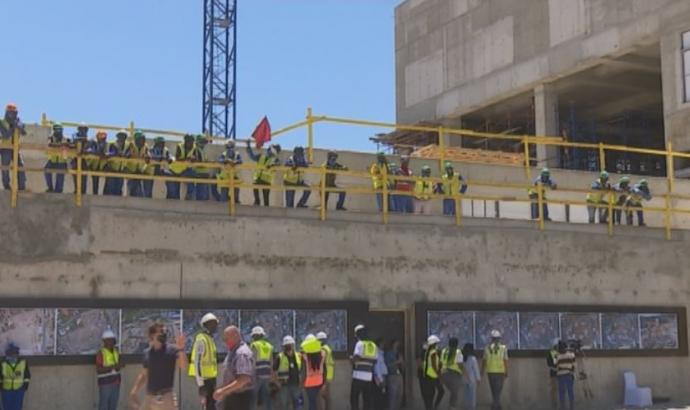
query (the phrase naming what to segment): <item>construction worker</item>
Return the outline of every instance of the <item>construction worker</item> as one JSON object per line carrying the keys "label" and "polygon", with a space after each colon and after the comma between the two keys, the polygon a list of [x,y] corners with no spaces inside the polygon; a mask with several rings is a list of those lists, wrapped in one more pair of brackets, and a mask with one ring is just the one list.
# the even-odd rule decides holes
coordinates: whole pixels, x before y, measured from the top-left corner
{"label": "construction worker", "polygon": [[[243,163],[241,155],[235,151],[235,142],[232,140],[228,140],[225,145],[225,149],[219,156],[218,163],[232,167],[236,165],[240,165]],[[222,186],[219,193],[217,184],[211,185],[211,191],[212,195],[216,201],[225,202],[229,200],[229,188],[226,186]],[[218,181],[228,183],[231,174],[226,169],[222,169],[217,173],[216,177]],[[236,204],[240,204],[240,192],[239,188],[234,188],[234,200]],[[238,185],[241,181],[237,172],[234,172],[234,180]]]}
{"label": "construction worker", "polygon": [[650,201],[652,197],[647,180],[643,179],[638,183],[634,185],[631,190],[626,201],[625,205],[627,209],[626,214],[626,220],[628,225],[633,225],[633,208],[636,210],[639,226],[646,226],[644,219],[644,215],[642,201]]}
{"label": "construction worker", "polygon": [[[164,175],[162,163],[166,163],[170,164],[172,162],[172,158],[167,147],[166,146],[164,137],[159,136],[154,138],[153,145],[149,150],[149,154],[146,165],[145,174],[149,176],[159,176]],[[152,198],[154,184],[154,180],[143,180],[143,193],[145,198]]]}
{"label": "construction worker", "polygon": [[433,183],[427,179],[431,176],[431,168],[426,165],[422,167],[421,173],[421,177],[417,179],[415,186],[415,193],[414,206],[416,214],[428,214],[431,210],[431,198],[433,191]]}
{"label": "construction worker", "polygon": [[541,189],[543,204],[543,219],[550,222],[548,205],[546,201],[545,188],[548,187],[554,190],[557,190],[557,185],[551,177],[549,168],[543,168],[540,173],[540,174],[535,180],[532,188],[528,190],[529,199],[533,201],[531,204],[531,219],[538,219],[539,217],[538,193],[537,189]]}
{"label": "construction worker", "polygon": [[332,410],[331,397],[331,385],[334,379],[335,365],[332,348],[328,345],[328,335],[322,331],[316,334],[316,338],[320,341],[322,350],[325,352],[325,362],[326,376],[323,387],[321,390],[321,399],[317,408],[319,410]]}
{"label": "construction worker", "polygon": [[[0,163],[3,167],[7,167],[11,164],[13,157],[13,152],[12,145],[16,131],[19,137],[26,135],[24,125],[19,118],[17,106],[10,102],[6,107],[4,118],[0,120],[0,141],[3,146],[0,150]],[[10,190],[10,173],[9,169],[2,169],[2,181],[4,189]],[[18,190],[25,190],[26,178],[24,171],[18,171]],[[18,154],[18,167],[24,167],[22,155]]]}
{"label": "construction worker", "polygon": [[[149,326],[148,332],[149,346],[144,353],[143,368],[137,377],[129,394],[129,401],[130,407],[142,410],[177,410],[177,401],[173,391],[175,376],[175,369],[178,368],[182,371],[187,371],[189,364],[185,353],[186,337],[183,333],[177,335],[175,344],[168,343],[168,330],[164,324],[157,322]],[[140,406],[138,393],[145,384],[146,386],[146,396],[142,407]]]}
{"label": "construction worker", "polygon": [[295,341],[293,337],[288,335],[283,338],[282,345],[283,349],[276,358],[273,368],[277,373],[277,377],[280,384],[280,388],[278,392],[278,400],[282,410],[289,410],[291,406],[293,410],[301,410],[303,407],[303,398],[301,392],[302,368],[302,359],[300,354],[296,352]]}
{"label": "construction worker", "polygon": [[456,193],[463,194],[467,191],[467,185],[464,181],[463,177],[459,174],[455,174],[454,169],[451,162],[445,162],[444,171],[441,177],[442,178],[442,182],[436,185],[435,193],[441,194],[445,196],[443,200],[443,214],[447,216],[454,216],[456,212],[455,200],[453,197]]}
{"label": "construction worker", "polygon": [[609,175],[607,171],[602,171],[597,179],[591,184],[590,188],[592,192],[589,192],[586,197],[588,215],[590,224],[595,224],[595,216],[598,212],[599,218],[599,223],[604,224],[608,223],[608,193],[612,188],[609,182]]}
{"label": "construction worker", "polygon": [[252,405],[252,409],[255,409],[257,404],[256,399],[263,403],[263,409],[270,410],[272,407],[272,401],[270,389],[270,385],[273,374],[272,370],[273,366],[274,347],[266,338],[265,330],[260,326],[255,326],[251,332],[252,341],[250,345],[255,361],[255,373],[256,377],[255,390],[255,399]]}
{"label": "construction worker", "polygon": [[[196,155],[196,150],[195,137],[190,134],[185,134],[182,142],[177,145],[174,161],[169,166],[169,172],[171,176],[176,177],[192,178],[194,174],[193,168],[190,167],[190,163],[195,161]],[[166,181],[167,192],[166,199],[180,199],[180,182],[172,181]],[[192,200],[195,196],[195,185],[192,183],[185,183],[186,189],[185,200]]]}
{"label": "construction worker", "polygon": [[[67,141],[64,137],[64,130],[62,124],[58,123],[54,123],[52,127],[52,132],[49,138],[49,147],[60,150],[60,152],[48,154],[48,159],[44,167],[46,171],[44,175],[48,193],[62,193],[64,186],[65,172],[67,168],[67,160],[64,152],[67,146]],[[62,171],[56,173],[50,172],[48,170],[57,170]]]}
{"label": "construction worker", "polygon": [[558,383],[559,402],[561,410],[566,410],[566,397],[567,395],[568,410],[574,410],[574,386],[576,370],[576,356],[572,349],[570,349],[566,343],[561,341],[558,346],[558,354],[555,361]]}
{"label": "construction worker", "polygon": [[303,385],[306,393],[309,409],[317,410],[321,395],[322,389],[326,383],[326,368],[327,352],[323,349],[320,341],[314,334],[308,334],[301,344],[302,356],[302,362],[304,363],[305,375]]}
{"label": "construction worker", "polygon": [[[78,155],[86,155],[88,146],[88,133],[89,129],[83,121],[77,128],[77,132],[73,136],[70,146],[78,149]],[[82,174],[81,181],[81,195],[86,194],[87,190],[87,176]],[[71,170],[78,170],[78,164],[76,156],[71,162]],[[82,157],[81,162],[81,167],[82,171],[88,171],[88,166],[86,162]],[[76,195],[77,189],[77,174],[73,175],[74,192]]]}
{"label": "construction worker", "polygon": [[[346,171],[349,169],[337,162],[338,154],[334,151],[329,151],[327,154],[327,159],[323,166],[329,170],[342,171]],[[325,173],[325,184],[326,188],[338,188],[336,184],[337,174],[335,173]],[[346,211],[344,204],[346,197],[346,192],[342,191],[338,191],[338,198],[336,206],[336,210]],[[327,190],[325,194],[325,202],[327,207],[330,194]]]}
{"label": "construction worker", "polygon": [[441,365],[441,380],[444,386],[448,389],[449,395],[449,409],[459,409],[459,393],[463,383],[463,378],[464,362],[463,355],[459,347],[459,342],[457,338],[453,337],[449,339],[448,346],[442,350],[440,359]]}
{"label": "construction worker", "polygon": [[[247,152],[250,158],[255,162],[257,168],[253,176],[253,185],[261,185],[270,186],[273,184],[274,172],[271,168],[281,165],[278,156],[281,151],[280,145],[276,144],[271,145],[263,152],[256,154],[252,151],[250,141],[247,141]],[[262,193],[264,204],[264,206],[269,206],[270,189],[262,189]],[[259,193],[259,189],[253,189],[255,207],[261,205]]]}
{"label": "construction worker", "polygon": [[439,407],[445,393],[439,378],[441,374],[442,365],[439,355],[438,346],[440,339],[435,335],[430,335],[427,340],[427,347],[424,355],[423,366],[424,389],[422,395],[425,405],[426,410],[433,410]]}
{"label": "construction worker", "polygon": [[550,398],[552,410],[558,410],[558,391],[557,368],[556,363],[558,355],[559,339],[557,338],[552,341],[552,345],[551,349],[547,353],[546,360],[549,373],[549,388]]}
{"label": "construction worker", "polygon": [[[620,178],[618,183],[614,185],[613,190],[618,195],[615,203],[616,207],[624,207],[631,192],[632,188],[630,185],[630,177],[624,176]],[[613,210],[614,218],[614,224],[620,225],[621,223],[623,209],[618,208]]]}
{"label": "construction worker", "polygon": [[[283,180],[285,187],[293,187],[292,189],[286,189],[285,193],[286,197],[286,206],[290,208],[294,207],[295,187],[308,187],[308,186],[304,178],[304,171],[300,168],[307,168],[309,165],[304,154],[304,147],[298,146],[293,149],[293,155],[287,160],[285,166],[289,168],[284,175]],[[311,193],[310,189],[303,189],[302,195],[297,204],[297,208],[306,208],[308,199]]]}
{"label": "construction worker", "polygon": [[21,410],[23,406],[24,396],[29,387],[30,378],[31,378],[29,367],[25,359],[19,357],[20,350],[17,345],[10,343],[5,350],[5,358],[0,364],[0,382],[2,405],[3,410]]}
{"label": "construction worker", "polygon": [[125,366],[120,363],[119,351],[116,346],[116,334],[109,329],[103,332],[102,339],[103,346],[96,355],[96,367],[97,379],[99,390],[99,403],[98,410],[117,410],[120,392],[121,380],[120,370]]}
{"label": "construction worker", "polygon": [[[376,156],[376,161],[370,166],[369,171],[371,178],[373,191],[383,191],[384,181],[384,173],[390,177],[391,176],[388,162],[383,152],[378,152]],[[377,207],[379,212],[383,212],[383,195],[381,192],[377,192],[376,194]]]}
{"label": "construction worker", "polygon": [[[409,213],[414,213],[414,207],[412,195],[397,194],[395,199],[397,210],[398,212]],[[399,168],[395,172],[396,175],[407,177],[412,177],[413,173],[409,166],[410,159],[409,155],[403,155],[401,158],[401,163]],[[395,190],[405,192],[412,194],[414,190],[415,182],[412,180],[396,180],[395,185]]]}
{"label": "construction worker", "polygon": [[216,389],[216,379],[218,375],[217,350],[216,344],[213,338],[218,329],[219,320],[213,313],[207,313],[200,319],[201,330],[196,334],[192,350],[188,372],[189,376],[195,379],[199,395],[202,408],[208,410],[216,410],[215,402],[213,395]]}
{"label": "construction worker", "polygon": [[491,338],[490,344],[485,348],[482,369],[482,375],[485,371],[487,373],[492,396],[492,401],[491,410],[501,410],[500,398],[504,383],[508,376],[508,350],[506,345],[501,342],[501,333],[497,330],[492,330],[490,334]]}
{"label": "construction worker", "polygon": [[[107,155],[105,171],[109,173],[121,173],[125,171],[123,158],[125,157],[125,153],[127,146],[128,133],[124,130],[119,130],[116,135],[116,141],[109,144]],[[120,177],[106,177],[103,195],[122,196],[123,192],[124,178]]]}
{"label": "construction worker", "polygon": [[[89,171],[102,172],[105,168],[107,163],[105,159],[108,150],[107,133],[105,130],[97,130],[95,139],[88,141],[85,153],[91,157],[85,159],[86,166]],[[92,191],[93,195],[99,195],[99,185],[100,177],[92,174]]]}
{"label": "construction worker", "polygon": [[[350,410],[357,410],[361,409],[368,410],[373,410],[373,405],[374,386],[373,375],[374,367],[377,361],[378,353],[378,348],[376,344],[369,339],[367,330],[365,326],[360,324],[356,326],[354,330],[357,340],[351,360],[353,366],[352,381],[350,395]],[[363,404],[360,408],[360,396],[362,399]]]}
{"label": "construction worker", "polygon": [[[129,174],[136,175],[145,173],[146,167],[146,159],[150,156],[145,134],[140,129],[134,132],[134,141],[129,143],[123,155],[130,160],[125,162],[125,168]],[[128,179],[127,185],[128,189],[128,196],[133,197],[142,197],[144,196],[142,180],[133,177]]]}
{"label": "construction worker", "polygon": [[[197,134],[195,138],[197,148],[196,153],[196,162],[204,163],[208,161],[205,149],[208,143],[208,138],[201,134]],[[195,195],[195,199],[201,201],[210,200],[210,184],[204,182],[196,183]],[[194,173],[195,177],[201,180],[206,180],[210,179],[212,175],[215,176],[209,168],[201,166],[194,166]]]}

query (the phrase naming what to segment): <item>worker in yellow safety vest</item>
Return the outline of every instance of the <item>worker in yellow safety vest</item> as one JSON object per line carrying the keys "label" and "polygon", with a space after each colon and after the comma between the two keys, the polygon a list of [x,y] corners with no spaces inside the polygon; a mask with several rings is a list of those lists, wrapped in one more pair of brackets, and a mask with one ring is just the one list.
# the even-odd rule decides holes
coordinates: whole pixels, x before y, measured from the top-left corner
{"label": "worker in yellow safety vest", "polygon": [[[87,170],[97,172],[103,172],[107,164],[106,158],[108,149],[107,134],[106,130],[97,130],[95,139],[88,141],[85,153],[91,157],[85,159]],[[99,187],[100,177],[96,175],[92,175],[92,189],[93,195],[99,195]]]}
{"label": "worker in yellow safety vest", "polygon": [[[56,152],[51,152],[48,156],[48,160],[45,165],[45,179],[48,193],[63,193],[65,174],[67,167],[67,158],[66,151],[68,146],[66,138],[64,136],[64,130],[61,123],[54,123],[52,126],[52,132],[49,138],[49,147]],[[63,172],[61,173],[56,172],[53,179],[54,172],[48,170],[58,170]]]}
{"label": "worker in yellow safety vest", "polygon": [[[278,157],[281,151],[281,147],[277,144],[273,144],[268,147],[265,152],[255,153],[252,150],[250,141],[247,141],[247,154],[255,162],[257,168],[253,176],[253,185],[260,185],[271,186],[273,182],[275,170],[270,169],[280,165],[280,161]],[[264,204],[264,206],[269,206],[270,189],[262,189],[262,193]],[[254,206],[260,206],[261,204],[259,194],[259,189],[253,189],[254,199]]]}
{"label": "worker in yellow safety vest", "polygon": [[330,386],[335,377],[335,363],[331,346],[328,343],[328,335],[322,331],[316,334],[316,338],[321,342],[321,348],[325,353],[325,361],[326,377],[324,385],[321,391],[321,398],[318,409],[321,410],[332,410]]}
{"label": "worker in yellow safety vest", "polygon": [[492,396],[492,410],[501,410],[500,398],[505,379],[508,377],[508,350],[506,345],[501,342],[501,333],[497,330],[491,330],[491,343],[485,348],[484,352],[482,372],[487,372]]}
{"label": "worker in yellow safety vest", "polygon": [[[350,396],[350,409],[357,410],[361,408],[368,410],[373,407],[374,397],[374,379],[373,375],[374,369],[378,356],[378,346],[368,338],[368,329],[362,324],[356,326],[354,330],[357,340],[351,360],[353,367],[352,380]],[[362,397],[363,407],[360,407],[360,397]]]}
{"label": "worker in yellow safety vest", "polygon": [[[371,177],[373,190],[382,192],[384,184],[384,174],[390,176],[391,173],[389,167],[387,160],[383,152],[377,152],[376,161],[370,166],[369,171]],[[378,211],[382,213],[383,207],[383,194],[377,191],[376,196]]]}
{"label": "worker in yellow safety vest", "polygon": [[[265,409],[270,410],[272,407],[272,402],[270,385],[273,378],[273,367],[274,347],[266,338],[266,333],[263,327],[259,326],[254,326],[251,331],[251,335],[252,341],[250,345],[255,361],[255,374],[256,378],[255,387],[255,398],[262,402]],[[254,401],[252,408],[257,407]]]}
{"label": "worker in yellow safety vest", "polygon": [[[145,162],[150,157],[149,148],[146,142],[146,136],[141,130],[137,130],[134,134],[134,141],[128,144],[124,154],[129,160],[125,162],[124,167],[128,173],[133,175],[144,174],[147,166]],[[131,197],[143,197],[144,195],[142,180],[140,179],[130,177],[127,184],[128,190],[128,195]]]}
{"label": "worker in yellow safety vest", "polygon": [[431,168],[426,165],[422,167],[421,174],[421,178],[418,178],[415,185],[415,195],[414,206],[416,214],[428,214],[431,210],[431,198],[434,186],[433,182],[427,179],[431,176]]}
{"label": "worker in yellow safety vest", "polygon": [[[169,174],[174,177],[179,177],[190,178],[194,177],[194,172],[190,164],[196,161],[196,147],[194,135],[186,134],[184,137],[183,142],[178,144],[174,160],[169,166]],[[167,199],[180,199],[180,182],[170,181],[166,181]],[[195,195],[195,184],[191,183],[185,183],[186,189],[185,199],[188,200],[194,199]]]}
{"label": "worker in yellow safety vest", "polygon": [[[215,200],[221,202],[226,202],[230,199],[229,192],[229,186],[223,186],[229,182],[231,173],[225,167],[217,172],[216,177],[219,183],[211,186],[211,193]],[[218,156],[218,163],[231,167],[234,167],[243,163],[241,155],[235,151],[235,142],[232,140],[228,140],[225,146],[225,150]],[[234,189],[234,200],[235,204],[240,204],[240,189],[236,186]],[[241,181],[238,171],[233,172],[235,185],[239,185]],[[221,187],[219,192],[218,188],[219,184]]]}
{"label": "worker in yellow safety vest", "polygon": [[463,362],[463,355],[459,347],[459,342],[457,338],[451,337],[448,342],[448,346],[442,350],[440,359],[441,365],[441,380],[444,386],[448,389],[449,395],[449,408],[454,409],[458,408],[459,394],[461,388],[463,384],[463,379],[462,377],[464,369]]}
{"label": "worker in yellow safety vest", "polygon": [[289,335],[283,338],[282,344],[283,350],[277,356],[273,366],[276,371],[277,377],[280,387],[278,394],[278,399],[281,409],[287,409],[292,408],[296,410],[301,409],[303,400],[301,388],[303,377],[302,370],[303,372],[302,357],[296,350],[296,344],[294,338]]}
{"label": "worker in yellow safety vest", "polygon": [[5,358],[0,364],[0,382],[2,405],[3,410],[22,410],[25,393],[28,389],[30,380],[30,373],[29,368],[25,359],[19,357],[19,347],[10,342],[5,351]]}
{"label": "worker in yellow safety vest", "polygon": [[305,180],[305,172],[303,169],[308,167],[309,163],[305,157],[303,147],[298,146],[293,149],[293,155],[289,157],[285,164],[287,168],[283,178],[283,182],[286,188],[285,193],[285,199],[286,207],[291,208],[295,207],[295,199],[296,189],[299,187],[303,188],[301,197],[297,203],[297,208],[306,208],[311,192],[308,188],[308,184]]}
{"label": "worker in yellow safety vest", "polygon": [[120,363],[119,351],[116,346],[117,339],[115,333],[109,329],[104,331],[101,338],[103,345],[97,354],[96,359],[96,367],[97,379],[99,390],[99,410],[117,410],[119,398],[121,382],[120,370],[125,366]]}
{"label": "worker in yellow safety vest", "polygon": [[542,201],[543,201],[542,208],[542,214],[545,221],[550,221],[548,205],[546,201],[546,189],[547,187],[553,190],[557,190],[557,185],[551,177],[550,169],[544,167],[540,173],[540,174],[535,180],[532,187],[528,188],[528,195],[531,201],[531,219],[539,219],[539,204],[538,206],[539,191],[541,191]]}
{"label": "worker in yellow safety vest", "polygon": [[599,223],[604,224],[608,223],[608,196],[612,188],[609,182],[609,175],[607,171],[602,171],[597,179],[591,184],[590,189],[592,191],[587,194],[586,198],[588,215],[590,224],[595,224],[595,217],[598,213]]}
{"label": "worker in yellow safety vest", "polygon": [[[127,146],[128,133],[124,130],[119,130],[116,135],[116,141],[109,143],[106,162],[105,171],[111,173],[121,173],[126,171],[124,167],[124,160],[123,160]],[[103,195],[123,196],[123,189],[124,179],[120,177],[106,177]]]}
{"label": "worker in yellow safety vest", "polygon": [[438,347],[440,340],[436,335],[430,335],[427,340],[427,348],[424,355],[423,362],[423,368],[422,379],[424,380],[423,385],[422,395],[426,410],[432,410],[438,408],[444,396],[445,392],[439,378],[441,374],[442,367]]}
{"label": "worker in yellow safety vest", "polygon": [[218,374],[217,351],[216,343],[213,338],[217,331],[219,322],[217,317],[212,313],[206,313],[200,320],[201,329],[195,336],[188,372],[189,376],[195,378],[202,408],[208,410],[215,410],[216,406],[213,394],[216,388],[216,379]]}

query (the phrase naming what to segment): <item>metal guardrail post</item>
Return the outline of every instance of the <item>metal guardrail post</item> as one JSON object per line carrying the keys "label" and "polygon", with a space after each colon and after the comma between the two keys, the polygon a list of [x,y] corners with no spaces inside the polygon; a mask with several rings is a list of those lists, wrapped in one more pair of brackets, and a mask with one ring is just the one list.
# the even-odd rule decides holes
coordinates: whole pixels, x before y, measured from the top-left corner
{"label": "metal guardrail post", "polygon": [[444,130],[443,127],[438,127],[439,145],[440,153],[439,166],[439,170],[444,170],[445,155],[446,146],[445,148]]}
{"label": "metal guardrail post", "polygon": [[307,158],[309,162],[313,162],[313,149],[314,145],[313,134],[313,115],[312,108],[308,106],[306,121],[307,119],[308,139],[308,145]]}
{"label": "metal guardrail post", "polygon": [[530,162],[529,153],[529,144],[528,139],[527,137],[523,137],[524,155],[524,159],[525,175],[529,183],[530,180],[531,182]]}
{"label": "metal guardrail post", "polygon": [[671,241],[672,235],[671,229],[672,221],[672,197],[674,190],[674,181],[675,175],[673,153],[672,146],[672,142],[669,141],[667,144],[667,152],[666,156],[667,162],[667,184],[666,207],[666,239]]}
{"label": "metal guardrail post", "polygon": [[229,175],[229,185],[228,192],[229,212],[230,216],[235,216],[236,209],[235,202],[236,198],[235,197],[235,173],[234,166],[230,166],[229,164],[226,164],[226,174]]}
{"label": "metal guardrail post", "polygon": [[76,160],[77,170],[76,174],[75,201],[77,207],[81,207],[82,203],[82,145],[81,141],[77,143],[77,152],[75,160]]}
{"label": "metal guardrail post", "polygon": [[12,156],[11,179],[11,207],[14,208],[17,206],[18,188],[18,171],[19,163],[18,165],[19,153],[19,129],[15,128],[14,132],[12,136]]}
{"label": "metal guardrail post", "polygon": [[607,197],[608,201],[608,235],[611,236],[613,235],[613,222],[614,217],[613,202],[614,196],[612,190]]}
{"label": "metal guardrail post", "polygon": [[665,228],[666,238],[667,240],[671,240],[672,236],[671,225],[671,200],[670,193],[665,194]]}
{"label": "metal guardrail post", "polygon": [[457,226],[461,226],[462,218],[462,204],[459,192],[455,189],[453,193],[453,198],[455,205],[455,221]]}
{"label": "metal guardrail post", "polygon": [[320,220],[325,222],[326,218],[326,205],[327,207],[326,198],[326,168],[325,163],[321,168],[320,172],[321,176],[321,179],[320,183],[321,187],[320,192]]}
{"label": "metal guardrail post", "polygon": [[601,172],[606,171],[606,164],[605,151],[604,144],[600,142],[599,145],[599,162],[600,170]]}
{"label": "metal guardrail post", "polygon": [[389,204],[388,195],[388,175],[387,168],[385,165],[382,169],[382,175],[383,179],[382,184],[382,189],[381,193],[382,197],[382,207],[383,223],[386,224],[388,223],[388,208]]}
{"label": "metal guardrail post", "polygon": [[539,229],[543,231],[545,227],[544,220],[544,214],[543,210],[544,202],[544,196],[543,185],[540,181],[537,186],[538,204]]}

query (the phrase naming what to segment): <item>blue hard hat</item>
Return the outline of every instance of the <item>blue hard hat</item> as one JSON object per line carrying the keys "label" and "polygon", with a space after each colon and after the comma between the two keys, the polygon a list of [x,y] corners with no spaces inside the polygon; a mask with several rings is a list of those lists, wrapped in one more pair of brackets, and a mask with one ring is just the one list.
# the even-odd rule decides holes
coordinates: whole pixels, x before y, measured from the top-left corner
{"label": "blue hard hat", "polygon": [[15,343],[11,342],[6,346],[5,353],[7,355],[15,353],[18,354],[20,350],[18,346]]}

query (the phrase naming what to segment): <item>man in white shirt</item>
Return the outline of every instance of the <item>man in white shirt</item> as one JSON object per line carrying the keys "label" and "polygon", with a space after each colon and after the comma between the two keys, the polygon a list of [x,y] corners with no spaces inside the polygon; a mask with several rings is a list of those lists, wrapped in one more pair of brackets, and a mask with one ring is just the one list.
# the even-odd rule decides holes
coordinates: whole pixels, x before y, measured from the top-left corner
{"label": "man in white shirt", "polygon": [[[351,360],[353,367],[352,382],[351,386],[350,399],[351,410],[358,410],[362,408],[365,410],[373,410],[373,389],[374,385],[373,380],[374,367],[377,361],[378,355],[378,348],[375,343],[369,340],[367,329],[362,324],[355,326],[355,334],[358,340],[355,346]],[[360,407],[360,395],[362,398],[364,407]]]}

